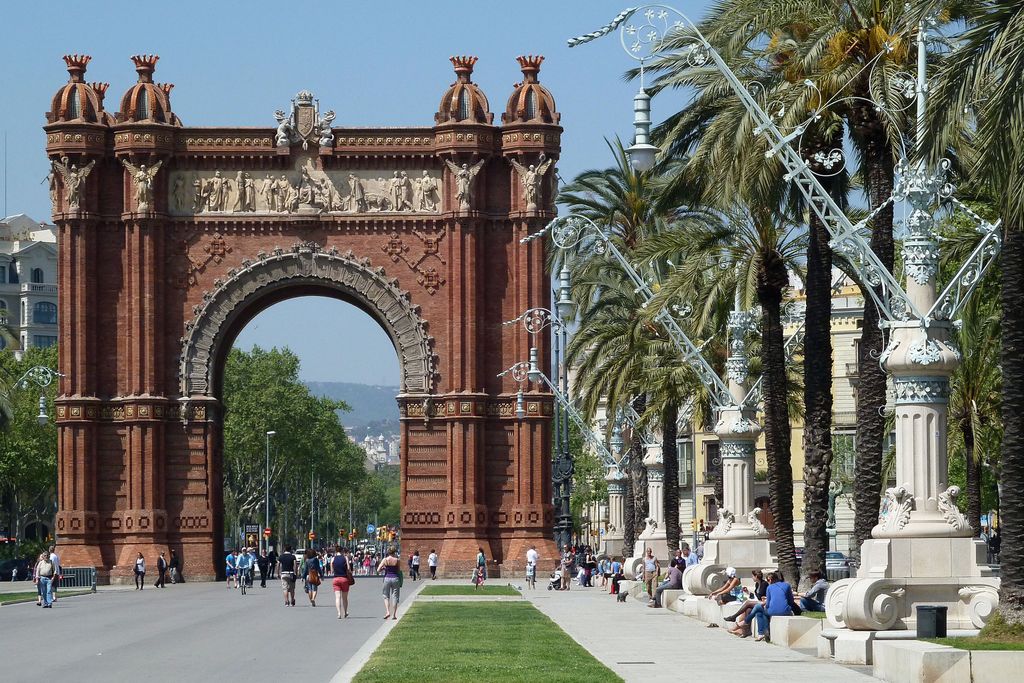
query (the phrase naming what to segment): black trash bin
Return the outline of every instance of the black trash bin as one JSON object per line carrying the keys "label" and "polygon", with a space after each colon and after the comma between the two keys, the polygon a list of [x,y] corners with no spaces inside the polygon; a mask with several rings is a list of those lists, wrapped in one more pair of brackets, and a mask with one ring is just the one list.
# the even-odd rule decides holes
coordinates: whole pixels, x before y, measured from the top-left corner
{"label": "black trash bin", "polygon": [[945,606],[922,606],[917,606],[917,634],[918,638],[945,638],[947,635],[947,612],[948,608]]}

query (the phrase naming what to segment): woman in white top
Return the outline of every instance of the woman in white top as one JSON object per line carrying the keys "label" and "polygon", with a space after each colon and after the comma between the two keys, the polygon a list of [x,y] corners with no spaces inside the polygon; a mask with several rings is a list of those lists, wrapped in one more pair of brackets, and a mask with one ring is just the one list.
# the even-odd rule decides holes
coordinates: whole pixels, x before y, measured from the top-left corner
{"label": "woman in white top", "polygon": [[135,562],[134,572],[136,588],[138,590],[142,590],[144,585],[144,579],[146,571],[145,562],[143,554],[140,551]]}

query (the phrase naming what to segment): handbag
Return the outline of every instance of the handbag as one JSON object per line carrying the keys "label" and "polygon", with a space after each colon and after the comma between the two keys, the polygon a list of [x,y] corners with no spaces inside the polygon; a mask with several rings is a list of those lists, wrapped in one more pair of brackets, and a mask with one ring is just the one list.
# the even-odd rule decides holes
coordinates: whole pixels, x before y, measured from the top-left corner
{"label": "handbag", "polygon": [[310,585],[317,586],[321,584],[321,580],[317,568],[311,566],[308,571],[308,576],[307,580]]}
{"label": "handbag", "polygon": [[400,589],[403,586],[404,582],[404,574],[401,569],[398,569],[397,573],[398,579],[398,585]]}

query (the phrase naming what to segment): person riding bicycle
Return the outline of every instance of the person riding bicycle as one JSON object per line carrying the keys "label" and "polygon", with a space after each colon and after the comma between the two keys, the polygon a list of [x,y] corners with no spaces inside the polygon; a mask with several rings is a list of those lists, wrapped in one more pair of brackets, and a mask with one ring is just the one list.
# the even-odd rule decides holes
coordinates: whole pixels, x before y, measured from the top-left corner
{"label": "person riding bicycle", "polygon": [[236,562],[236,584],[249,585],[249,574],[252,568],[252,558],[246,547],[238,556]]}

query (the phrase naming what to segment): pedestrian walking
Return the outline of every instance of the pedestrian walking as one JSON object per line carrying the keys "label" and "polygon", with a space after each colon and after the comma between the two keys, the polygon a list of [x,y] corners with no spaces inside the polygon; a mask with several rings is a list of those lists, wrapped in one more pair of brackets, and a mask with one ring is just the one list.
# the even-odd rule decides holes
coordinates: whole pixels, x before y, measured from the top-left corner
{"label": "pedestrian walking", "polygon": [[348,617],[348,595],[350,587],[354,584],[354,577],[350,560],[340,546],[336,546],[335,553],[331,562],[331,568],[333,576],[332,584],[334,588],[336,609],[339,619]]}
{"label": "pedestrian walking", "polygon": [[53,579],[51,582],[51,604],[57,600],[57,589],[62,578],[62,568],[59,556],[56,552],[56,545],[50,545],[48,549],[48,556],[54,567],[54,574]]}
{"label": "pedestrian walking", "polygon": [[478,550],[478,554],[476,560],[477,573],[482,573],[485,579],[486,577],[486,559],[483,548],[479,546]]}
{"label": "pedestrian walking", "polygon": [[414,551],[411,560],[411,576],[414,581],[418,580],[421,562],[419,550],[418,549]]}
{"label": "pedestrian walking", "polygon": [[161,552],[157,560],[158,578],[154,585],[161,588],[165,587],[167,568],[168,564],[164,552]]}
{"label": "pedestrian walking", "polygon": [[135,561],[134,574],[136,590],[143,590],[144,586],[144,580],[146,569],[145,560],[143,554],[139,552]]}
{"label": "pedestrian walking", "polygon": [[654,581],[660,573],[661,568],[659,560],[654,557],[653,549],[648,547],[643,560],[644,574],[644,583],[649,599],[653,599],[654,593]]}
{"label": "pedestrian walking", "polygon": [[170,558],[168,566],[170,572],[172,584],[176,584],[179,582],[180,572],[180,560],[176,553],[176,551],[172,549],[170,552]]}
{"label": "pedestrian walking", "polygon": [[275,569],[278,564],[278,556],[275,550],[272,547],[267,554],[269,567],[269,574],[268,579],[274,579]]}
{"label": "pedestrian walking", "polygon": [[297,559],[293,553],[290,546],[285,546],[285,552],[280,555],[277,559],[284,597],[286,607],[295,605],[296,563]]}
{"label": "pedestrian walking", "polygon": [[430,553],[428,556],[428,566],[432,580],[436,580],[436,576],[438,561],[438,556],[434,549],[431,549]]}
{"label": "pedestrian walking", "polygon": [[402,582],[402,576],[397,548],[392,546],[388,548],[388,554],[383,558],[377,568],[378,573],[384,574],[382,591],[386,610],[385,619],[397,619],[397,612]]}
{"label": "pedestrian walking", "polygon": [[484,567],[478,566],[475,571],[474,579],[473,582],[476,590],[478,590],[483,586],[486,579],[486,573]]}
{"label": "pedestrian walking", "polygon": [[531,545],[526,554],[526,582],[528,587],[535,590],[536,578],[536,570],[539,559],[539,555],[536,550],[535,545]]}
{"label": "pedestrian walking", "polygon": [[237,586],[237,582],[236,578],[237,574],[238,550],[236,549],[227,554],[225,559],[226,571],[226,583],[228,590]]}
{"label": "pedestrian walking", "polygon": [[55,566],[50,559],[49,554],[44,552],[40,554],[35,569],[35,579],[39,596],[36,604],[40,604],[44,608],[51,608],[53,600],[52,584],[55,576]]}
{"label": "pedestrian walking", "polygon": [[270,569],[269,568],[270,562],[267,551],[264,549],[256,562],[260,572],[261,581],[260,588],[266,588],[266,583]]}
{"label": "pedestrian walking", "polygon": [[316,600],[318,588],[321,582],[322,568],[316,552],[311,549],[306,549],[305,558],[300,569],[304,579],[304,590],[309,600],[312,607],[316,606]]}

